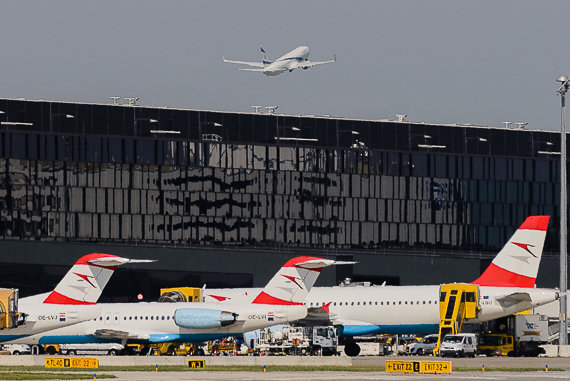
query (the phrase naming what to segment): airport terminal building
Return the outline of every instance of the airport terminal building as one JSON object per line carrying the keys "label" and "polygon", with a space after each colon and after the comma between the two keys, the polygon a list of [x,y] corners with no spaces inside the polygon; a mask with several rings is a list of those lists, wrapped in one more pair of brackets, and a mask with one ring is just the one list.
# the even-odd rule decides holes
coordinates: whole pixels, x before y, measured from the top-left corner
{"label": "airport terminal building", "polygon": [[537,284],[546,288],[558,285],[560,148],[559,132],[464,125],[443,125],[391,120],[363,120],[326,116],[225,112],[118,104],[94,104],[0,98],[0,273],[4,287],[19,287],[22,295],[50,288],[77,258],[91,252],[106,252],[129,257],[158,259],[157,263],[119,271],[109,293],[128,301],[139,292],[151,299],[157,296],[159,287],[207,285],[211,287],[263,285],[286,259],[301,254],[360,261],[354,266],[323,271],[322,284],[331,285],[347,277],[379,284],[432,284],[474,280],[528,215],[543,214],[552,216]]}

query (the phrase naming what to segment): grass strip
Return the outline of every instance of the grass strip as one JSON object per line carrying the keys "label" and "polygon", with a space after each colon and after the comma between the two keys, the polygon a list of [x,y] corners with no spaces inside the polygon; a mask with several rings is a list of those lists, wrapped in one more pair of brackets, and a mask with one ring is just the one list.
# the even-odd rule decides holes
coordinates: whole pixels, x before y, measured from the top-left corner
{"label": "grass strip", "polygon": [[[267,371],[276,372],[300,372],[323,371],[364,372],[385,372],[385,366],[300,366],[278,365],[267,365]],[[181,371],[201,372],[203,371],[246,372],[263,372],[263,366],[243,365],[235,365],[229,366],[215,365],[207,366],[204,368],[190,368],[186,366],[170,365],[163,365],[158,367],[158,372]],[[63,369],[45,368],[41,366],[0,366],[0,372],[25,372],[42,371],[42,374],[48,374],[52,372],[62,373]],[[94,373],[102,372],[123,371],[145,371],[152,372],[156,371],[155,366],[146,365],[142,366],[102,366],[95,370]],[[545,367],[485,367],[485,372],[545,372]],[[483,372],[481,367],[453,367],[453,372]],[[64,371],[71,374],[85,371],[85,369],[79,369],[69,368]],[[561,368],[549,368],[549,371],[565,371]]]}
{"label": "grass strip", "polygon": [[[56,373],[50,372],[7,372],[6,373],[0,372],[0,380],[74,380],[93,379],[93,374],[89,374],[70,372],[60,372]],[[116,378],[114,375],[103,374],[97,375],[97,379],[104,379]]]}

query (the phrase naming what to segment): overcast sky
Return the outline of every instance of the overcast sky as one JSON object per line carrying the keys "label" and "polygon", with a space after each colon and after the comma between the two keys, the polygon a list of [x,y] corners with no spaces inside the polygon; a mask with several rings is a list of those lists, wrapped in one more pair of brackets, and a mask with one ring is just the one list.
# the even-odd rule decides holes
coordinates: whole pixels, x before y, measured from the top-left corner
{"label": "overcast sky", "polygon": [[[249,112],[252,105],[279,105],[278,111],[289,114],[321,114],[370,119],[394,118],[396,113],[408,114],[408,120],[438,123],[466,123],[500,126],[502,121],[526,121],[532,129],[558,130],[560,126],[560,99],[555,94],[557,76],[570,73],[570,1],[292,1],[67,1],[46,1],[3,1],[0,10],[0,97],[108,103],[110,96],[139,96],[141,105]],[[337,54],[337,63],[267,78],[261,73],[237,71],[238,66],[223,63],[221,58],[260,61],[260,43],[272,59],[300,45],[310,46],[312,60],[326,60]]]}

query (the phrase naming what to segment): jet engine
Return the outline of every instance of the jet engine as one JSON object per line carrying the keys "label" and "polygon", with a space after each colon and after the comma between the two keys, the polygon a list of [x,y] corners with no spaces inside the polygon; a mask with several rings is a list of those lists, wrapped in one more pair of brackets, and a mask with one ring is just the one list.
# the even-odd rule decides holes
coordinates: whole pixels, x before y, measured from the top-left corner
{"label": "jet engine", "polygon": [[185,308],[183,309],[179,309],[175,311],[174,318],[175,324],[180,327],[190,329],[202,329],[221,328],[233,324],[236,320],[236,314],[227,311],[204,309],[195,309]]}

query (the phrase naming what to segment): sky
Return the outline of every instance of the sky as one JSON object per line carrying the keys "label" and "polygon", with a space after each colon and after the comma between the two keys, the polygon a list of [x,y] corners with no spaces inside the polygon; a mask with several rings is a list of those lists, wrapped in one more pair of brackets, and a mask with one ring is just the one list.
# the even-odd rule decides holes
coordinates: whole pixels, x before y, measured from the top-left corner
{"label": "sky", "polygon": [[[139,105],[244,112],[252,112],[252,105],[279,106],[277,113],[328,115],[364,119],[396,119],[395,114],[407,114],[407,120],[431,123],[471,123],[476,125],[501,126],[503,121],[528,122],[528,129],[560,130],[560,97],[555,94],[557,76],[570,74],[570,1],[440,1],[362,1],[289,0],[285,1],[218,0],[202,1],[107,1],[25,1],[2,1],[0,16],[0,97],[110,103],[109,96],[140,97]],[[336,63],[269,77],[261,73],[238,71],[239,66],[221,62],[223,57],[240,60],[261,61],[260,43],[272,60],[300,45],[311,47],[310,60],[319,61],[337,57]]]}

